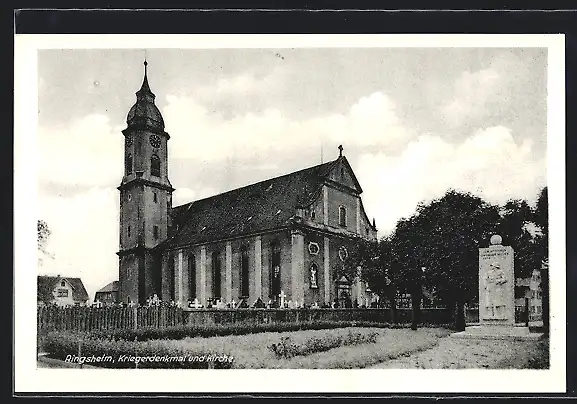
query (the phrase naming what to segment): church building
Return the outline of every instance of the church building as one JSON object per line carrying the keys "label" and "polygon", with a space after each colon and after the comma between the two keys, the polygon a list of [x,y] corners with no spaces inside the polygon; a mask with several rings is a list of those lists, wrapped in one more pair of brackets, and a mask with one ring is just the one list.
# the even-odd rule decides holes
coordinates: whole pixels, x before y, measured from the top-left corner
{"label": "church building", "polygon": [[174,301],[185,307],[187,301],[197,299],[204,306],[219,299],[224,304],[245,299],[251,306],[259,297],[264,302],[279,300],[280,295],[300,304],[321,306],[345,298],[360,305],[367,304],[371,294],[364,283],[355,279],[337,278],[335,269],[342,265],[352,245],[363,239],[377,239],[377,228],[367,217],[361,199],[362,189],[341,147],[335,160],[179,206],[172,206],[173,187],[168,178],[168,142],[170,138],[148,82],[145,60],[144,80],[127,117],[127,128],[122,131],[125,138],[124,175],[118,188],[120,195],[119,299],[123,302],[143,303],[155,293],[164,301]]}

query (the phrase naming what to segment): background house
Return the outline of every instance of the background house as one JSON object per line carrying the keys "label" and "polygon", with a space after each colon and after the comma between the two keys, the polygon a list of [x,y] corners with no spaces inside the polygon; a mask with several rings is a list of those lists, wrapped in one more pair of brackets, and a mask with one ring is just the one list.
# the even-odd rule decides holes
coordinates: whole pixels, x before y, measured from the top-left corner
{"label": "background house", "polygon": [[102,288],[95,293],[94,301],[99,301],[105,304],[112,304],[118,302],[118,281],[113,281]]}
{"label": "background house", "polygon": [[87,292],[81,279],[77,278],[56,276],[44,276],[40,275],[37,279],[37,296],[38,304],[54,304],[62,306],[86,305],[89,298]]}
{"label": "background house", "polygon": [[537,322],[542,321],[542,298],[541,275],[541,271],[535,268],[530,279],[529,286],[530,291],[529,294],[529,321],[533,322]]}
{"label": "background house", "polygon": [[517,278],[515,284],[515,302],[516,310],[521,311],[525,311],[525,299],[529,299],[529,321],[534,322],[542,321],[542,298],[541,277],[540,270],[536,268],[533,271],[531,278]]}

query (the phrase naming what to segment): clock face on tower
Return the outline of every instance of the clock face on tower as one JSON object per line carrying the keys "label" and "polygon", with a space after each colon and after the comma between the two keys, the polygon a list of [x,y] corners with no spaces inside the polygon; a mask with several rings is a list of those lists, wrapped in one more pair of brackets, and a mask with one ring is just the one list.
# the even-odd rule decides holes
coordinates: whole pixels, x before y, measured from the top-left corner
{"label": "clock face on tower", "polygon": [[161,143],[159,136],[155,135],[151,135],[150,138],[150,143],[153,147],[158,148],[160,147]]}

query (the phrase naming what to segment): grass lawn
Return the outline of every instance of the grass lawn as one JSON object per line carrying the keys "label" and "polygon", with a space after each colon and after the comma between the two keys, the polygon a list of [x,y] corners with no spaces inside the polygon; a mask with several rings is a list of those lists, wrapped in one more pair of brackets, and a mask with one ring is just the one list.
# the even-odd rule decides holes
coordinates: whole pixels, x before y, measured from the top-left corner
{"label": "grass lawn", "polygon": [[[449,334],[449,330],[432,328],[424,328],[414,331],[408,329],[360,328],[352,327],[347,329],[317,330],[308,330],[292,332],[274,333],[262,333],[245,335],[204,338],[186,338],[182,340],[171,340],[164,343],[184,350],[197,351],[209,346],[215,354],[223,353],[234,357],[233,368],[244,369],[264,368],[271,369],[277,368],[292,369],[340,369],[363,368],[390,359],[428,349],[437,344],[439,339]],[[269,347],[273,344],[278,344],[285,336],[297,343],[311,339],[349,333],[347,332],[378,333],[376,343],[363,343],[352,345],[339,346],[328,350],[307,355],[301,355],[290,358],[279,358]]]}
{"label": "grass lawn", "polygon": [[534,341],[513,341],[469,340],[449,338],[443,338],[437,346],[410,356],[384,362],[372,367],[374,369],[463,369],[467,368],[474,369],[515,369],[548,368],[548,340]]}
{"label": "grass lawn", "polygon": [[[109,340],[88,340],[84,342],[85,355],[96,354],[116,355],[127,354],[143,357],[153,355],[157,357],[168,356],[219,356],[226,355],[233,358],[232,362],[227,362],[225,368],[242,369],[439,369],[543,369],[549,367],[549,349],[548,338],[537,341],[502,341],[459,339],[448,337],[451,331],[443,328],[421,328],[414,331],[407,328],[356,327],[276,332],[265,332],[250,334],[207,337],[188,337],[180,339],[153,339],[145,341]],[[76,337],[54,335],[51,343],[56,359],[62,359],[70,352],[76,353]],[[161,365],[167,368],[200,368],[193,363]],[[115,368],[122,367],[135,367],[129,363],[118,361],[104,366]],[[159,368],[150,363],[138,367]]]}

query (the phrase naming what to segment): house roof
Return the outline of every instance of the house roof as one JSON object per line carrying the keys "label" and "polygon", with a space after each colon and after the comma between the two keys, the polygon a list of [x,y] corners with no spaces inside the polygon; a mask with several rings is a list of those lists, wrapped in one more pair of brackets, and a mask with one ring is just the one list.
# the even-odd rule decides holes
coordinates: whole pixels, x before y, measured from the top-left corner
{"label": "house roof", "polygon": [[240,188],[173,208],[171,214],[174,234],[158,247],[164,248],[177,247],[192,244],[196,244],[230,238],[244,234],[255,233],[270,230],[288,225],[295,214],[295,208],[309,206],[318,196],[332,169],[341,161],[347,165],[346,157],[342,156],[335,160]]}
{"label": "house roof", "polygon": [[89,299],[88,294],[80,278],[53,276],[44,276],[40,275],[37,277],[38,289],[38,300],[46,302],[51,302],[54,298],[52,293],[57,283],[63,280],[67,281],[72,287],[72,296],[74,301],[85,301]]}
{"label": "house roof", "polygon": [[119,289],[119,282],[117,281],[113,281],[102,288],[95,293],[108,292],[117,292]]}

